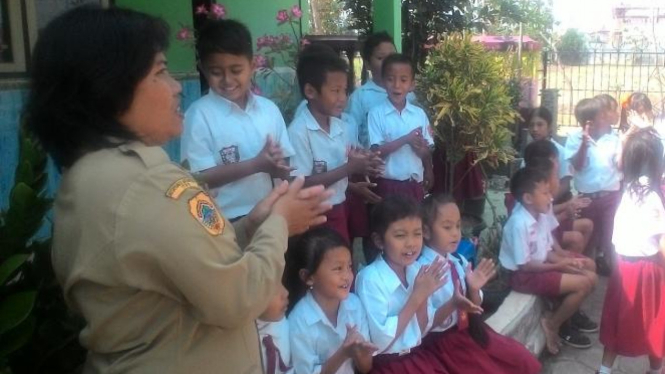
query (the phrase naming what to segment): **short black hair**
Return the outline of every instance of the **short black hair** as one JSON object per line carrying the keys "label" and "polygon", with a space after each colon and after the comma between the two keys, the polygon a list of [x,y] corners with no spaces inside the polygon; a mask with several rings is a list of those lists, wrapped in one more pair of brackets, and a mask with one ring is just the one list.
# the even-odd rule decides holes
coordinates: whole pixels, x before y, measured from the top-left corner
{"label": "short black hair", "polygon": [[554,144],[549,140],[542,139],[534,141],[528,144],[524,151],[524,160],[527,167],[531,159],[538,158],[555,158],[559,156],[558,150]]}
{"label": "short black hair", "polygon": [[549,129],[552,130],[553,123],[553,118],[552,114],[548,108],[544,107],[537,107],[530,111],[528,118],[526,122],[528,125],[534,118],[538,117],[543,119],[547,124]]}
{"label": "short black hair", "polygon": [[363,45],[361,52],[361,56],[365,61],[369,61],[374,51],[380,44],[385,43],[391,43],[394,47],[394,41],[392,37],[385,31],[374,33],[367,37]]}
{"label": "short black hair", "polygon": [[196,40],[196,50],[199,61],[204,61],[211,55],[215,53],[223,53],[246,57],[251,61],[253,58],[252,36],[248,28],[242,23],[236,20],[218,19],[215,20],[211,19],[204,23],[198,33]]}
{"label": "short black hair", "polygon": [[304,49],[298,60],[296,72],[301,95],[305,96],[304,88],[308,83],[320,92],[322,85],[326,82],[326,73],[337,72],[348,74],[348,64],[328,46],[320,44],[313,44]]}
{"label": "short black hair", "polygon": [[[52,20],[40,34],[34,49],[31,70],[30,91],[24,114],[27,128],[35,134],[59,168],[69,167],[80,157],[87,152],[116,146],[120,143],[137,139],[136,135],[119,122],[118,118],[130,108],[137,85],[150,72],[157,54],[168,48],[169,26],[161,19],[131,10],[116,8],[103,9],[98,6],[82,6],[69,11]],[[121,139],[118,143],[108,138]]]}
{"label": "short black hair", "polygon": [[371,218],[371,232],[377,234],[382,237],[384,236],[388,228],[392,223],[402,219],[415,217],[421,219],[421,211],[420,206],[413,198],[405,196],[397,196],[393,195],[385,198],[373,208],[370,216]]}
{"label": "short black hair", "polygon": [[555,163],[549,158],[545,157],[535,157],[530,160],[525,166],[527,168],[531,168],[536,169],[543,172],[549,176],[553,172]]}
{"label": "short black hair", "polygon": [[423,224],[431,227],[434,222],[436,221],[437,217],[438,208],[445,205],[450,204],[456,204],[455,200],[451,194],[438,193],[429,195],[423,200],[422,207],[422,212]]}
{"label": "short black hair", "polygon": [[383,60],[381,71],[382,77],[384,77],[389,67],[396,64],[406,64],[410,66],[412,74],[412,78],[415,78],[415,67],[411,58],[403,54],[395,53],[390,55]]}
{"label": "short black hair", "polygon": [[575,116],[579,124],[582,126],[588,121],[594,121],[595,119],[602,110],[604,110],[602,103],[599,99],[593,98],[586,98],[581,100],[576,104],[574,112],[575,112]]}
{"label": "short black hair", "polygon": [[595,99],[599,100],[604,109],[612,109],[613,106],[615,109],[618,107],[618,103],[616,99],[612,96],[608,94],[604,93],[606,94],[600,94],[595,96]]}
{"label": "short black hair", "polygon": [[514,198],[521,203],[523,203],[524,194],[529,193],[533,193],[536,188],[538,183],[545,183],[549,181],[549,176],[547,173],[534,168],[526,167],[518,170],[512,177],[510,183],[510,191]]}

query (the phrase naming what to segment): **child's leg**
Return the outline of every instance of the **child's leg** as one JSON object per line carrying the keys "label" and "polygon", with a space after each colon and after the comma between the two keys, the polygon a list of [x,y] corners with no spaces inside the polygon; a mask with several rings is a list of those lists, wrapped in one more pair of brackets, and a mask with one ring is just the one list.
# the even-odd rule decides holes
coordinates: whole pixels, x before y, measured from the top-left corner
{"label": "child's leg", "polygon": [[610,369],[613,367],[617,354],[606,347],[605,346],[603,353],[602,362],[602,366],[604,366]]}
{"label": "child's leg", "polygon": [[562,236],[563,236],[561,244],[562,248],[570,251],[575,253],[582,254],[585,248],[583,235],[579,232],[575,231],[565,231]]}
{"label": "child's leg", "polygon": [[664,358],[660,357],[649,356],[650,368],[651,371],[661,372],[663,365],[663,359]]}
{"label": "child's leg", "polygon": [[561,279],[560,290],[560,294],[564,296],[561,304],[553,313],[550,317],[543,318],[542,323],[546,338],[548,350],[554,354],[558,353],[559,339],[558,333],[561,325],[573,315],[579,308],[581,304],[591,291],[593,286],[586,275],[568,274],[563,274]]}
{"label": "child's leg", "polygon": [[580,233],[583,238],[582,247],[583,245],[583,253],[588,250],[589,243],[593,233],[594,226],[593,222],[589,219],[585,218],[581,218],[573,220],[573,230]]}

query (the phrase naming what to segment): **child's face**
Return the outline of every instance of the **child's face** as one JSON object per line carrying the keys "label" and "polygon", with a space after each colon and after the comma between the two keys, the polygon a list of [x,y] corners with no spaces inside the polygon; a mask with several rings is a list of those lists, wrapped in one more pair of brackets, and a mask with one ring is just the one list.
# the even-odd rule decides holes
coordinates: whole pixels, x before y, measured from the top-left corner
{"label": "child's face", "polygon": [[326,251],[315,273],[310,275],[305,283],[313,287],[313,291],[317,297],[322,297],[331,300],[343,300],[347,298],[354,278],[351,254],[347,247],[336,247]]}
{"label": "child's face", "polygon": [[281,320],[284,316],[288,305],[288,292],[281,283],[278,286],[276,293],[270,301],[266,309],[259,317],[259,319],[269,322],[273,322]]}
{"label": "child's face", "polygon": [[384,77],[383,75],[383,82],[389,98],[394,105],[404,105],[407,94],[413,90],[414,81],[412,68],[409,64],[403,63],[394,63],[387,67]]}
{"label": "child's face", "polygon": [[606,109],[607,114],[606,112],[607,121],[612,127],[612,125],[616,125],[619,121],[620,117],[620,113],[618,109],[618,106],[613,104],[609,104],[611,105]]}
{"label": "child's face", "polygon": [[457,249],[461,236],[461,217],[459,209],[455,203],[448,203],[438,207],[435,219],[430,228],[425,224],[424,231],[424,236],[429,246],[436,251],[440,253],[452,253]]}
{"label": "child's face", "polygon": [[536,116],[531,119],[528,125],[528,129],[529,133],[534,140],[540,140],[547,139],[551,136],[549,125],[543,118]]}
{"label": "child's face", "polygon": [[346,105],[347,101],[347,94],[348,78],[346,73],[342,72],[327,72],[325,80],[321,87],[320,93],[310,85],[306,85],[305,92],[310,105],[323,114],[327,116],[340,117]]}
{"label": "child's face", "polygon": [[550,175],[549,183],[550,191],[551,195],[557,195],[560,187],[560,182],[559,177],[560,166],[559,161],[557,157],[551,157],[550,159],[554,165],[552,171]]}
{"label": "child's face", "polygon": [[407,217],[391,223],[382,238],[376,241],[377,246],[382,250],[388,263],[394,266],[401,267],[405,267],[414,263],[421,253],[423,242],[423,231],[421,217]]}
{"label": "child's face", "polygon": [[373,79],[381,78],[381,69],[383,60],[388,56],[392,54],[396,53],[395,46],[391,43],[387,42],[383,42],[374,48],[370,57],[369,64]]}
{"label": "child's face", "polygon": [[550,187],[548,182],[540,182],[536,184],[536,187],[533,192],[524,194],[524,204],[529,207],[530,207],[536,212],[545,214],[549,212],[550,205],[552,201],[552,196],[550,191]]}
{"label": "child's face", "polygon": [[201,68],[208,84],[213,92],[235,103],[244,108],[251,85],[251,78],[254,71],[254,64],[247,56],[228,54],[230,53],[213,53],[206,58],[201,64]]}

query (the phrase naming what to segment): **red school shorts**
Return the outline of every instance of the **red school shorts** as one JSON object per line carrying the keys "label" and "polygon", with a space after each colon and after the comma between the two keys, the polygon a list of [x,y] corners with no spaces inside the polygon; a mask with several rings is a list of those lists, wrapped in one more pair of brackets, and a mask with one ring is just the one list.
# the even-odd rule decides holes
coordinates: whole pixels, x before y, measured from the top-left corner
{"label": "red school shorts", "polygon": [[527,294],[532,294],[547,297],[559,297],[561,281],[563,273],[557,271],[535,272],[519,271],[513,272],[510,278],[510,286],[515,291]]}

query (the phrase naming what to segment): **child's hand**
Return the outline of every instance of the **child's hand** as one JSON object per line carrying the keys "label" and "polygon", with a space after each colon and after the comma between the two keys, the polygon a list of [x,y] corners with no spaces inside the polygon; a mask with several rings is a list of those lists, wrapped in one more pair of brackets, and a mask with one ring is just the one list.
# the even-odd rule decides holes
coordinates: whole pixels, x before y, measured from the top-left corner
{"label": "child's hand", "polygon": [[353,193],[360,195],[365,201],[371,204],[376,204],[381,201],[381,197],[369,189],[376,186],[376,184],[370,182],[364,181],[366,182],[350,182],[349,187]]}
{"label": "child's hand", "polygon": [[359,174],[367,174],[372,166],[372,160],[368,152],[360,148],[355,147],[351,147],[348,151],[347,158],[348,156],[348,175]]}
{"label": "child's hand", "polygon": [[349,324],[347,324],[347,336],[345,340],[346,351],[349,357],[356,361],[367,357],[371,357],[378,349],[378,347],[370,342],[366,341],[363,336],[359,332],[356,327]]}
{"label": "child's hand", "polygon": [[369,151],[371,166],[369,171],[367,175],[372,178],[377,178],[382,176],[385,169],[385,162],[380,156],[380,152],[376,151]]}
{"label": "child's hand", "polygon": [[589,124],[585,124],[583,128],[582,139],[582,143],[583,145],[587,145],[594,142],[590,135],[591,125]]}
{"label": "child's hand", "polygon": [[560,263],[561,269],[562,272],[572,274],[583,274],[583,263],[576,258],[572,258],[567,258],[563,259]]}
{"label": "child's hand", "polygon": [[411,144],[411,147],[418,157],[422,159],[430,155],[430,150],[429,145],[425,139],[421,136],[414,144]]}
{"label": "child's hand", "polygon": [[443,276],[448,268],[448,262],[437,258],[429,265],[425,265],[421,267],[415,279],[413,293],[421,297],[425,300],[445,283],[448,278]]}
{"label": "child's hand", "polygon": [[590,198],[586,197],[575,196],[571,201],[571,203],[575,208],[577,210],[583,209],[587,207],[591,204],[592,200]]}
{"label": "child's hand", "polygon": [[293,169],[285,161],[282,150],[279,144],[275,143],[269,135],[264,146],[255,159],[257,163],[259,171],[269,173],[274,178],[288,179],[290,173]]}
{"label": "child's hand", "polygon": [[479,306],[475,304],[465,296],[461,294],[459,284],[456,280],[454,285],[455,289],[455,292],[453,296],[453,304],[456,310],[466,312],[472,314],[483,314],[483,309]]}
{"label": "child's hand", "polygon": [[420,144],[421,139],[424,139],[420,128],[416,128],[410,132],[406,135],[406,141],[410,146],[415,148],[416,147]]}
{"label": "child's hand", "polygon": [[647,113],[639,114],[634,110],[628,111],[627,120],[628,124],[633,128],[645,128],[651,126],[651,123],[646,114]]}
{"label": "child's hand", "polygon": [[434,175],[431,163],[429,163],[424,167],[423,182],[423,188],[427,194],[433,188],[434,182]]}
{"label": "child's hand", "polygon": [[483,258],[478,265],[475,270],[472,270],[470,263],[467,267],[465,277],[467,286],[472,290],[479,290],[491,279],[496,275],[496,266],[491,259]]}

